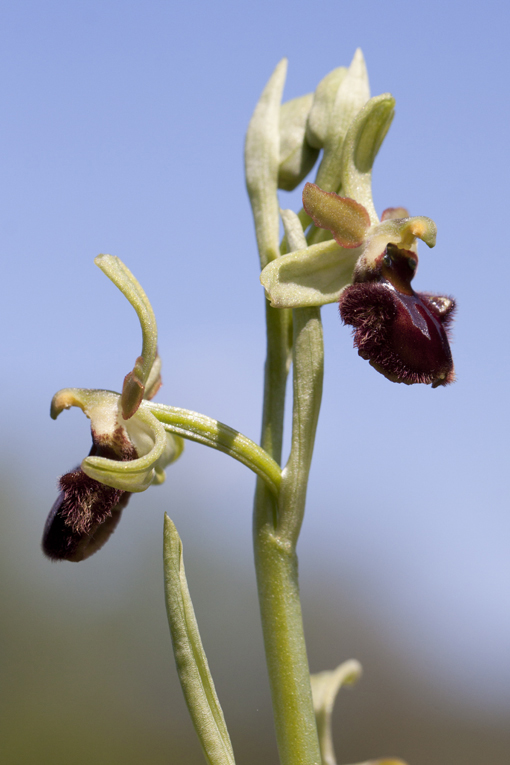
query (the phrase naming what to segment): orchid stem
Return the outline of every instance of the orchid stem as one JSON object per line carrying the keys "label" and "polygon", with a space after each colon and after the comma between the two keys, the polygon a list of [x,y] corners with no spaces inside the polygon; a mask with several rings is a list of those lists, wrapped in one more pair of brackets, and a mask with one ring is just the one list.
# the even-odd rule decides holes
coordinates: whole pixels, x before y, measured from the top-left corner
{"label": "orchid stem", "polygon": [[281,484],[281,470],[279,465],[265,450],[245,436],[234,429],[210,417],[188,410],[150,402],[144,402],[144,407],[149,409],[168,432],[186,439],[194,441],[226,453],[251,469],[262,479],[272,495],[277,495]]}
{"label": "orchid stem", "polygon": [[[295,548],[303,513],[311,450],[302,448],[303,431],[297,427],[303,400],[295,392],[301,385],[299,356],[303,349],[303,333],[309,323],[308,310],[294,312],[294,414],[293,443],[288,468],[288,490],[283,491],[284,481],[278,502],[259,479],[257,483],[254,512],[254,549],[262,624],[273,706],[277,740],[281,765],[321,765],[320,751],[310,686],[310,675],[304,635],[298,580],[298,564]],[[281,460],[285,391],[289,354],[288,338],[289,312],[271,308],[266,300],[268,350],[266,363],[262,447],[276,459]],[[316,399],[317,385],[312,392],[315,401],[312,431],[314,435],[320,399]],[[320,371],[319,390],[322,385],[322,375]],[[310,449],[314,449],[312,436]],[[309,345],[310,336],[304,343]]]}

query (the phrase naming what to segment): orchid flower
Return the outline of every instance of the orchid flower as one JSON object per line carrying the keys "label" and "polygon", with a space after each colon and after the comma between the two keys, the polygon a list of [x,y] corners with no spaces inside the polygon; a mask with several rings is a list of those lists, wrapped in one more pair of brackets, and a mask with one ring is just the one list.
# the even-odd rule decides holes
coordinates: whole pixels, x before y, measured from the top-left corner
{"label": "orchid flower", "polygon": [[51,417],[55,420],[63,410],[75,406],[81,409],[91,421],[92,447],[89,454],[78,467],[59,478],[60,493],[49,514],[44,531],[42,546],[45,553],[53,560],[81,561],[100,549],[113,532],[132,493],[144,491],[152,484],[162,483],[165,477],[164,468],[179,457],[183,449],[183,439],[168,432],[149,409],[146,401],[154,396],[160,386],[160,361],[157,351],[157,330],[153,312],[145,293],[131,273],[118,258],[103,254],[94,261],[121,290],[136,310],[142,327],[143,343],[142,353],[125,379],[122,394],[104,390],[63,389],[54,396],[51,406]]}
{"label": "orchid flower", "polygon": [[418,265],[417,238],[433,248],[436,241],[436,225],[431,219],[423,216],[411,217],[404,208],[387,208],[379,221],[372,201],[371,184],[372,164],[393,116],[394,100],[388,93],[369,101],[352,122],[343,145],[341,164],[341,189],[344,196],[323,190],[315,184],[306,183],[303,193],[304,210],[314,224],[310,238],[320,229],[326,229],[333,238],[277,258],[262,270],[261,280],[272,306],[280,308],[311,307],[338,301],[343,322],[354,327],[354,343],[360,355],[391,381],[407,383],[431,383],[433,387],[450,383],[455,379],[447,331],[452,321],[455,304],[453,298],[414,292],[410,284]]}

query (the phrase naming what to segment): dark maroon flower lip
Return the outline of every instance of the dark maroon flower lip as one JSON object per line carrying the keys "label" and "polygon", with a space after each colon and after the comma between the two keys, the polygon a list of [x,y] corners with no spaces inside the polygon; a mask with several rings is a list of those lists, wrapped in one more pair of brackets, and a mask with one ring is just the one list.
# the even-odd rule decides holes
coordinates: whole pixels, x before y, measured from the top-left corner
{"label": "dark maroon flower lip", "polygon": [[455,303],[453,299],[445,296],[414,292],[410,284],[417,267],[417,256],[413,251],[401,250],[394,245],[389,245],[377,260],[373,271],[345,289],[340,298],[339,305],[342,321],[354,328],[354,344],[360,356],[369,361],[372,366],[389,380],[406,384],[425,383],[435,387],[447,385],[455,380],[454,366],[448,338],[448,330],[453,318]]}
{"label": "dark maroon flower lip", "polygon": [[129,501],[130,493],[103,485],[88,476],[79,467],[62,476],[59,480],[60,493],[51,510],[45,525],[42,543],[43,552],[52,560],[66,560],[74,562],[82,561],[96,552],[104,545],[115,529],[120,519],[122,511]]}
{"label": "dark maroon flower lip", "polygon": [[[131,493],[107,486],[86,475],[81,468],[77,467],[59,478],[60,493],[49,514],[45,526],[42,542],[43,552],[52,560],[64,560],[79,562],[91,556],[103,546],[116,528],[122,513],[129,500]],[[99,438],[93,433],[93,444],[89,455],[100,456],[121,461],[136,459],[138,455],[132,444],[128,443],[120,428],[108,440],[103,436]]]}

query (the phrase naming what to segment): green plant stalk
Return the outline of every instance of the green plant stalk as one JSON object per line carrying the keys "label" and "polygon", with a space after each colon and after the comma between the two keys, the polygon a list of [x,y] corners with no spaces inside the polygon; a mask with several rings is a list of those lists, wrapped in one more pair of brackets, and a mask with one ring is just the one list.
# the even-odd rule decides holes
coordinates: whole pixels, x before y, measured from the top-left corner
{"label": "green plant stalk", "polygon": [[151,402],[144,402],[144,408],[149,409],[168,432],[224,452],[248,467],[263,479],[272,494],[278,494],[281,482],[281,471],[279,465],[263,449],[248,438],[234,429],[210,417],[184,409]]}
{"label": "green plant stalk", "polygon": [[[308,324],[308,310],[294,311],[294,412],[293,445],[284,480],[294,482],[298,472],[301,480],[285,491],[283,483],[278,503],[261,481],[257,482],[254,513],[254,547],[260,607],[280,761],[282,765],[320,765],[321,758],[310,686],[309,670],[303,626],[298,580],[298,565],[295,547],[304,508],[308,472],[313,446],[313,435],[305,449],[296,450],[296,441],[303,438],[303,430],[296,426],[299,421],[304,425],[303,396],[299,357],[310,338],[300,341],[303,330]],[[273,309],[266,303],[268,350],[266,364],[262,445],[277,461],[281,461],[285,388],[289,355],[285,351],[285,323],[274,315],[288,313]],[[314,436],[320,398],[314,389],[314,421],[311,428]]]}

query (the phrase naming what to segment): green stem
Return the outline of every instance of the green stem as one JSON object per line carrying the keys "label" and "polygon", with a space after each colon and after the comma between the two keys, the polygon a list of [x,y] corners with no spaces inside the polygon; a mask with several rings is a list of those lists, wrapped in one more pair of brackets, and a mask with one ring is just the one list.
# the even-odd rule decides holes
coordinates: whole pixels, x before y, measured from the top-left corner
{"label": "green stem", "polygon": [[[284,539],[280,529],[288,524],[282,512],[292,508],[292,503],[296,498],[291,491],[284,494],[284,506],[271,495],[259,480],[257,487],[254,512],[254,546],[258,588],[267,664],[270,682],[279,754],[282,765],[320,765],[320,752],[310,687],[309,670],[303,626],[298,581],[298,567],[294,543]],[[285,336],[283,323],[276,320],[275,311],[267,305],[268,339],[268,352],[266,364],[262,445],[276,458],[280,458],[283,429],[283,415],[288,356],[283,353]],[[300,495],[299,507],[304,509],[304,496]],[[300,508],[296,514],[303,516]]]}
{"label": "green stem", "polygon": [[167,406],[151,402],[145,402],[145,408],[148,408],[163,425],[167,431],[226,453],[251,469],[263,480],[271,495],[278,495],[281,480],[281,470],[278,464],[265,450],[237,431],[222,423],[204,415],[184,409]]}
{"label": "green stem", "polygon": [[[309,671],[303,627],[298,581],[297,556],[288,545],[283,545],[268,524],[255,528],[255,553],[258,588],[266,655],[271,691],[277,740],[281,765],[320,765],[321,759],[316,725],[311,695]],[[263,500],[257,491],[256,514]]]}

